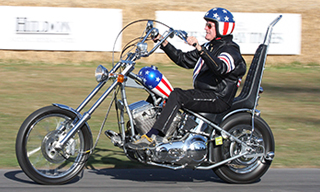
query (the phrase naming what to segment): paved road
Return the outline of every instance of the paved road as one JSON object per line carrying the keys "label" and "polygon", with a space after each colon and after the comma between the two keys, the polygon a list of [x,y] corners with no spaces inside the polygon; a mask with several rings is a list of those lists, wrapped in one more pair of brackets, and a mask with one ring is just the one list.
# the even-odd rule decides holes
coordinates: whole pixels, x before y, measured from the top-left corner
{"label": "paved road", "polygon": [[3,192],[45,192],[57,192],[61,191],[66,192],[96,192],[101,191],[106,192],[137,191],[142,192],[146,191],[150,192],[157,191],[169,192],[192,191],[208,191],[212,192],[217,191],[222,192],[226,191],[239,192],[257,192],[313,192],[320,191],[320,169],[271,169],[257,182],[252,184],[240,185],[228,184],[221,181],[212,171],[192,170],[188,169],[175,171],[166,169],[112,169],[90,170],[85,170],[83,174],[74,181],[68,184],[57,186],[47,186],[35,184],[20,170],[2,170],[0,172],[0,191]]}

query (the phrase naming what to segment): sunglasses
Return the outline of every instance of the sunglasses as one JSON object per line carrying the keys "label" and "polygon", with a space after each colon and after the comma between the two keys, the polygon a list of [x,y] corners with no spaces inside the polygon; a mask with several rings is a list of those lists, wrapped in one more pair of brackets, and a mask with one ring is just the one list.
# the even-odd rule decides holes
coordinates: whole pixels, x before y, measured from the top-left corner
{"label": "sunglasses", "polygon": [[206,26],[210,29],[213,27],[211,23],[206,23]]}

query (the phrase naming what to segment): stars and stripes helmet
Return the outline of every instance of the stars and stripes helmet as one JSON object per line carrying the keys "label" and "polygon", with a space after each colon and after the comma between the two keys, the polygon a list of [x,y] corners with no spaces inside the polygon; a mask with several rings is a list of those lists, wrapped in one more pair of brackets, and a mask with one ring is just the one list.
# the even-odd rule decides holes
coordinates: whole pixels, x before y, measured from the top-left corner
{"label": "stars and stripes helmet", "polygon": [[235,25],[235,21],[233,16],[231,12],[226,9],[222,8],[213,8],[207,12],[204,17],[205,20],[208,20],[214,22],[216,26],[216,32],[218,37],[219,37],[231,34],[233,32]]}
{"label": "stars and stripes helmet", "polygon": [[168,98],[173,89],[170,83],[163,74],[162,75],[160,71],[156,70],[158,69],[154,66],[150,67],[144,67],[139,71],[139,75],[143,81],[144,85],[150,89],[151,91],[160,96],[164,98]]}

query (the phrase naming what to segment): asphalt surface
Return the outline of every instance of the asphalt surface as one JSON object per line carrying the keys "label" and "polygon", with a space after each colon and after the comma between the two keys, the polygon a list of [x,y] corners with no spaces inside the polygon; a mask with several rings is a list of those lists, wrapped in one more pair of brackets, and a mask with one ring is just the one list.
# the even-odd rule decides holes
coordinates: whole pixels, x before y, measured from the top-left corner
{"label": "asphalt surface", "polygon": [[176,171],[167,169],[116,169],[84,170],[83,174],[78,177],[73,181],[67,184],[55,186],[40,185],[35,183],[31,180],[20,170],[8,170],[2,169],[0,172],[0,192],[17,192],[21,191],[26,192],[49,192],[53,191],[74,192],[90,191],[95,192],[102,191],[106,192],[137,191],[142,192],[146,191],[150,192],[157,191],[171,192],[190,191],[208,191],[212,192],[216,191],[237,192],[268,192],[313,192],[320,191],[320,169],[271,169],[258,181],[252,184],[228,184],[221,181],[210,169],[209,171],[185,169]]}

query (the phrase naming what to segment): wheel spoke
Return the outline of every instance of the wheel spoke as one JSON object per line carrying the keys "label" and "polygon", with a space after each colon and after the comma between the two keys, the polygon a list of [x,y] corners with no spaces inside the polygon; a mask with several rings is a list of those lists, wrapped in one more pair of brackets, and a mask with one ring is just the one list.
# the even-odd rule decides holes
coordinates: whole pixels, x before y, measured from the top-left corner
{"label": "wheel spoke", "polygon": [[27,118],[21,126],[16,139],[16,153],[18,162],[21,168],[25,173],[29,177],[36,182],[42,184],[62,184],[69,181],[78,175],[83,168],[87,159],[90,154],[82,152],[89,150],[92,144],[91,142],[92,138],[90,130],[86,124],[79,129],[72,138],[68,140],[61,150],[57,151],[54,146],[64,138],[66,133],[72,128],[72,123],[77,121],[77,115],[71,111],[54,106],[47,106],[36,111]]}
{"label": "wheel spoke", "polygon": [[29,157],[37,152],[41,150],[41,147],[39,147],[31,151],[27,152],[27,156]]}
{"label": "wheel spoke", "polygon": [[60,177],[72,171],[77,165],[76,161],[77,161],[84,155],[79,152],[83,146],[83,135],[79,132],[69,141],[63,150],[59,153],[53,149],[53,143],[59,140],[64,137],[59,136],[58,131],[62,125],[70,120],[69,117],[58,114],[52,114],[44,117],[40,119],[32,125],[32,130],[31,128],[28,135],[27,150],[27,156],[34,168],[36,170],[41,174],[47,177]]}
{"label": "wheel spoke", "polygon": [[[228,164],[228,165],[232,171],[239,173],[246,173],[250,172],[256,168],[259,164],[260,162],[258,158],[249,158],[241,157],[237,159],[232,161]],[[237,126],[228,131],[229,132],[243,142],[247,142],[250,138],[251,132],[251,126],[247,125],[243,125],[241,126]],[[235,142],[232,142],[229,144],[225,142],[223,147],[225,152],[224,151],[224,156],[225,158],[235,156],[241,153],[242,149],[242,145]],[[254,138],[258,138],[262,136],[257,132],[253,133]]]}
{"label": "wheel spoke", "polygon": [[[252,133],[252,116],[248,113],[239,113],[230,117],[220,124],[222,128],[234,137],[227,137],[221,146],[217,146],[213,149],[215,162],[221,162],[230,159],[225,165],[221,166],[214,170],[217,176],[218,176],[223,180],[227,182],[240,184],[241,183],[251,183],[258,180],[267,170],[270,166],[272,160],[265,159],[264,155],[270,151],[272,155],[274,151],[274,142],[272,132],[269,126],[263,119],[258,116],[255,117],[255,128]],[[240,154],[246,154],[244,155],[238,155]]]}

